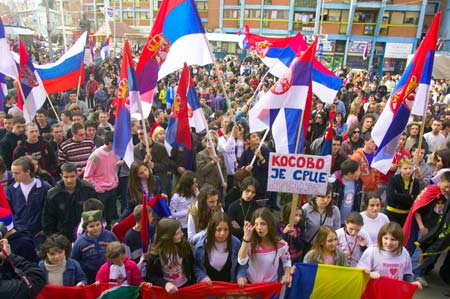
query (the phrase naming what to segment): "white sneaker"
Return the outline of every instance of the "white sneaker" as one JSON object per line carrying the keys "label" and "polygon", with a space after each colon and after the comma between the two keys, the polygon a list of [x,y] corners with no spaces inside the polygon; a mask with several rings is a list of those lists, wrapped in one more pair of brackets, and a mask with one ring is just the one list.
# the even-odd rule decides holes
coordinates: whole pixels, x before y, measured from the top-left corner
{"label": "white sneaker", "polygon": [[429,285],[427,281],[424,277],[416,277],[416,281],[418,281],[422,286],[423,287],[428,287]]}

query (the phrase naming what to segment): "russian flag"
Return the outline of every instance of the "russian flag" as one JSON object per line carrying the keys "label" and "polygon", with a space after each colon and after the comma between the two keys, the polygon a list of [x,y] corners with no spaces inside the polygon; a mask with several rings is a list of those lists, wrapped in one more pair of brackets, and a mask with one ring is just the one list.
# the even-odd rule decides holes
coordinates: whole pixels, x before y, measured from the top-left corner
{"label": "russian flag", "polygon": [[287,76],[280,78],[276,83],[257,103],[249,112],[250,132],[256,132],[271,128],[276,147],[276,152],[284,154],[291,153],[301,153],[307,133],[310,118],[312,103],[312,94],[311,81],[313,60],[317,44],[317,38],[312,45],[305,51],[301,57],[294,58]]}
{"label": "russian flag", "polygon": [[[303,35],[299,33],[292,37],[266,37],[248,32],[248,27],[246,27],[246,37],[243,43],[252,49],[269,68],[269,72],[280,78],[289,72],[289,67],[294,58],[299,55],[300,51],[305,51],[308,47]],[[313,60],[312,81],[313,92],[324,102],[331,104],[333,100],[343,83],[343,81],[314,58]]]}
{"label": "russian flag", "polygon": [[2,53],[2,57],[0,60],[0,73],[1,73],[13,78],[17,78],[18,74],[16,63],[10,50],[10,46],[6,40],[5,31],[2,21],[1,16],[0,19],[0,53]]}
{"label": "russian flag", "polygon": [[116,116],[113,145],[113,150],[118,156],[122,157],[126,164],[130,167],[134,160],[133,149],[133,144],[131,126],[130,100],[138,94],[137,82],[134,70],[132,56],[128,40],[125,40],[123,54],[118,92],[116,112]]}
{"label": "russian flag", "polygon": [[185,62],[180,78],[177,90],[177,93],[172,107],[171,116],[166,131],[165,142],[168,152],[170,153],[172,147],[181,146],[189,150],[192,149],[189,120],[188,111],[187,95],[190,84],[190,77],[189,68]]}
{"label": "russian flag", "polygon": [[424,110],[428,100],[428,92],[432,71],[440,18],[440,12],[437,13],[429,30],[403,74],[397,85],[392,92],[386,106],[375,125],[372,131],[372,136],[378,148],[372,162],[372,166],[385,174],[389,171],[400,137],[408,122],[412,110],[415,105]]}
{"label": "russian flag", "polygon": [[84,32],[74,45],[55,62],[43,65],[36,65],[35,68],[41,79],[48,94],[64,91],[77,87],[81,75],[80,85],[84,82],[84,55],[85,53],[84,48],[87,32]]}
{"label": "russian flag", "polygon": [[100,54],[101,54],[102,61],[103,60],[105,60],[109,55],[109,41],[110,37],[108,36],[102,46]]}
{"label": "russian flag", "polygon": [[7,94],[8,90],[7,89],[6,80],[5,82],[5,77],[1,72],[0,74],[0,111],[4,111],[3,108],[3,103]]}
{"label": "russian flag", "polygon": [[46,99],[46,94],[41,81],[28,54],[25,46],[22,40],[20,40],[19,50],[20,56],[19,68],[17,86],[18,84],[18,98],[17,105],[23,112],[26,123],[32,122],[37,110],[42,107]]}
{"label": "russian flag", "polygon": [[159,9],[154,25],[141,54],[136,70],[144,112],[144,116],[148,116],[151,110],[151,105],[153,101],[154,91],[158,80],[175,71],[182,68],[185,62],[189,65],[203,65],[210,64],[214,62],[200,17],[194,0],[163,0]]}

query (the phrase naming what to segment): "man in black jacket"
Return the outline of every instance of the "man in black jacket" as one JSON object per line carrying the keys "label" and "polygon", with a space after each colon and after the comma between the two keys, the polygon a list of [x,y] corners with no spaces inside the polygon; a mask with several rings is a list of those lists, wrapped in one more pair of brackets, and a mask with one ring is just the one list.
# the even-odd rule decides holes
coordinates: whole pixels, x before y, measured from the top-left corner
{"label": "man in black jacket", "polygon": [[44,207],[42,219],[42,226],[45,234],[48,236],[54,233],[60,233],[66,236],[72,242],[74,241],[75,231],[81,219],[81,214],[83,210],[83,203],[90,198],[98,198],[97,194],[93,186],[86,181],[78,178],[76,166],[71,163],[66,163],[61,166],[61,175],[62,179],[58,182],[56,186],[50,189],[47,194],[47,198]]}
{"label": "man in black jacket", "polygon": [[8,170],[11,170],[11,165],[13,161],[13,153],[15,148],[24,140],[24,136],[25,120],[23,117],[13,117],[13,127],[11,131],[6,133],[5,137],[1,140],[0,145],[0,154],[3,158],[6,166]]}
{"label": "man in black jacket", "polygon": [[[12,268],[16,268],[16,275],[11,279],[5,280],[1,276],[0,281],[0,298],[9,298],[22,299],[33,298],[38,295],[46,283],[45,272],[39,268],[37,264],[28,261],[21,257],[11,253],[11,248],[6,239],[0,239],[0,248],[3,248],[0,252],[0,263],[5,263],[12,269],[2,269],[1,275],[6,274],[2,271],[14,272]],[[27,284],[18,276],[19,275],[26,278]]]}

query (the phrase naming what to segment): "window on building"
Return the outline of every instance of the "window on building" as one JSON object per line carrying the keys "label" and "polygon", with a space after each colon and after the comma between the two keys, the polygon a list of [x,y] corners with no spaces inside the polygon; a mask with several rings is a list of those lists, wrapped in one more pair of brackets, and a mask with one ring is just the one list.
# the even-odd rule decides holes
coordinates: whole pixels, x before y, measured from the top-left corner
{"label": "window on building", "polygon": [[317,0],[295,0],[294,5],[300,7],[311,7],[315,8],[317,5]]}
{"label": "window on building", "polygon": [[342,21],[341,20],[341,10],[326,9],[325,11],[324,9],[323,21],[338,22]]}
{"label": "window on building", "polygon": [[438,12],[440,7],[440,3],[438,2],[428,2],[426,8],[425,14],[428,15],[434,15]]}
{"label": "window on building", "polygon": [[388,23],[397,25],[405,23],[404,22],[405,12],[391,12],[390,22]]}
{"label": "window on building", "polygon": [[406,11],[405,16],[404,24],[418,24],[419,12],[407,12]]}
{"label": "window on building", "polygon": [[372,23],[376,22],[377,13],[376,11],[364,10],[357,10],[354,17],[353,22],[364,23]]}
{"label": "window on building", "polygon": [[375,26],[373,25],[364,25],[364,33],[362,34],[367,35],[373,35],[374,33]]}
{"label": "window on building", "polygon": [[264,5],[272,5],[272,0],[264,0]]}
{"label": "window on building", "polygon": [[259,19],[261,15],[261,10],[257,9],[245,9],[244,12],[244,17],[247,19]]}
{"label": "window on building", "polygon": [[199,10],[207,10],[208,8],[208,2],[196,2],[197,8]]}
{"label": "window on building", "polygon": [[224,18],[233,19],[237,19],[238,17],[238,10],[224,10]]}

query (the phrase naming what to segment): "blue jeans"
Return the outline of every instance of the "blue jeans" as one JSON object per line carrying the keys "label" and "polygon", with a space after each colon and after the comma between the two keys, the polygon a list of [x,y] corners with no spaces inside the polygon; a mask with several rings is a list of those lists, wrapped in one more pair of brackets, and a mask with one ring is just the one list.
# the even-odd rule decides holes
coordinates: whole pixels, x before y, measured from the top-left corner
{"label": "blue jeans", "polygon": [[422,251],[417,247],[412,257],[411,256],[413,272],[415,278],[419,277],[423,277],[432,270],[440,255],[438,254],[429,256],[422,261],[422,263],[419,262]]}

